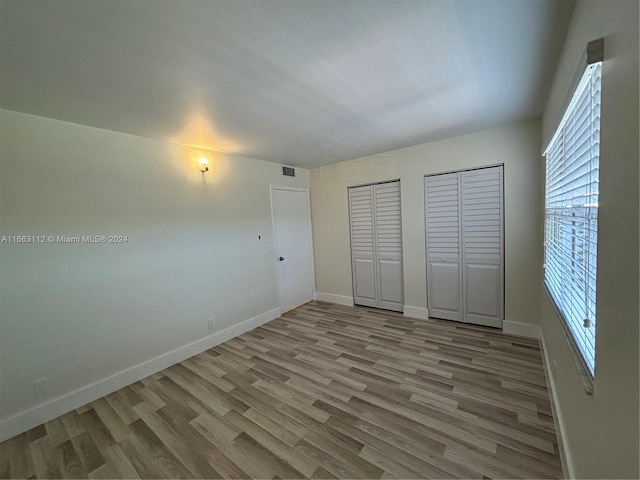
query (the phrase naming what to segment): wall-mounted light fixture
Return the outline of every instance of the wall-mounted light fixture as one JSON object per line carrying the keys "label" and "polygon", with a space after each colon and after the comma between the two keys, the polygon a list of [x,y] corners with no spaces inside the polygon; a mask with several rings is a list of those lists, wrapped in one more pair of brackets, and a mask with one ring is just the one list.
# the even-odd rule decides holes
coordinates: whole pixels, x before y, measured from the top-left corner
{"label": "wall-mounted light fixture", "polygon": [[200,170],[203,174],[208,171],[209,171],[208,163],[208,159],[204,157],[202,157],[199,159],[199,163],[201,167]]}

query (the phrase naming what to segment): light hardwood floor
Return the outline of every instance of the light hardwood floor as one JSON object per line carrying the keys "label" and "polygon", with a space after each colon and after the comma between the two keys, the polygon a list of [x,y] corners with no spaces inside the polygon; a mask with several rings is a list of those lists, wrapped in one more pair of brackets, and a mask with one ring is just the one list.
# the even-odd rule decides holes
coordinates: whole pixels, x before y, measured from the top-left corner
{"label": "light hardwood floor", "polygon": [[278,478],[545,478],[562,476],[554,427],[538,341],[504,334],[496,330],[437,320],[414,320],[393,312],[312,302],[252,331],[0,444],[0,477],[5,478]]}

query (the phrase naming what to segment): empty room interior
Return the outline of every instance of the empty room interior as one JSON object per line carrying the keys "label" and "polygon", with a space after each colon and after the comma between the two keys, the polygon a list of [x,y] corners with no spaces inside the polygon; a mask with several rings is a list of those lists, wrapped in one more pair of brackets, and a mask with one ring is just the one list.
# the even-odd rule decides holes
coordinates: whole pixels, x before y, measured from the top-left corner
{"label": "empty room interior", "polygon": [[635,0],[167,0],[160,1],[0,0],[0,478],[639,478],[639,468],[639,89],[639,2]]}

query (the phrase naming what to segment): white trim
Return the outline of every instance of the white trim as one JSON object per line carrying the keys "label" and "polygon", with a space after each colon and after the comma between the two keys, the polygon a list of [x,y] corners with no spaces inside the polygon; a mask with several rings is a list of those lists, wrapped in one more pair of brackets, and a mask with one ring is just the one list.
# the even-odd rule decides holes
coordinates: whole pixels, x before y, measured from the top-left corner
{"label": "white trim", "polygon": [[315,292],[314,296],[316,300],[321,301],[347,306],[354,306],[354,301],[353,297],[333,294],[321,292]]}
{"label": "white trim", "polygon": [[503,323],[503,333],[538,339],[541,337],[540,327],[537,325],[504,320]]}
{"label": "white trim", "polygon": [[403,308],[403,314],[408,317],[425,320],[429,319],[428,308],[405,305]]}
{"label": "white trim", "polygon": [[547,352],[548,352],[542,331],[540,329],[540,344],[542,352],[543,365],[545,370],[545,374],[547,381],[547,386],[550,393],[551,406],[553,415],[558,445],[563,472],[563,478],[572,479],[576,478],[576,473],[571,453],[564,440],[566,437],[566,428],[560,408],[560,404],[556,392],[555,382],[551,362]]}
{"label": "white trim", "polygon": [[280,310],[275,308],[201,339],[119,372],[93,383],[32,408],[0,421],[0,441],[3,441],[82,406],[191,357],[273,320],[279,317]]}

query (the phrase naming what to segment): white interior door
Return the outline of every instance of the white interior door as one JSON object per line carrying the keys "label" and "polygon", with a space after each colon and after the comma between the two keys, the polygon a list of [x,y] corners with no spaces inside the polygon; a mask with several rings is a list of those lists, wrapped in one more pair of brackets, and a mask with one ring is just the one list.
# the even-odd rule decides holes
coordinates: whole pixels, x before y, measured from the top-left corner
{"label": "white interior door", "polygon": [[499,166],[425,177],[425,212],[428,302],[430,316],[502,328],[504,313],[503,187],[503,168]]}
{"label": "white interior door", "polygon": [[502,204],[502,166],[461,172],[462,199],[462,245],[464,262],[463,283],[464,298],[463,299],[466,322],[496,327],[502,327],[504,299],[503,237],[502,230],[503,219]]}
{"label": "white interior door", "polygon": [[283,187],[271,187],[273,223],[276,247],[276,252],[280,309],[285,312],[313,300],[314,281],[312,235],[310,212],[309,194],[308,190],[294,189]]}
{"label": "white interior door", "polygon": [[404,300],[400,189],[400,181],[393,181],[380,184],[349,188],[349,203],[354,299],[355,304],[403,312]]}
{"label": "white interior door", "polygon": [[461,232],[460,221],[459,181],[457,173],[450,173],[425,177],[425,215],[426,237],[427,277],[429,312],[432,317],[459,321],[463,320],[461,293],[462,287],[460,266],[461,262],[460,239]]}
{"label": "white interior door", "polygon": [[403,311],[404,302],[403,273],[402,261],[403,257],[401,221],[400,187],[400,181],[373,185],[375,209],[375,237],[378,278],[378,307],[398,311]]}
{"label": "white interior door", "polygon": [[377,294],[377,285],[375,255],[374,222],[374,212],[373,191],[371,186],[349,188],[349,198],[353,278],[354,304],[374,307],[378,307]]}

